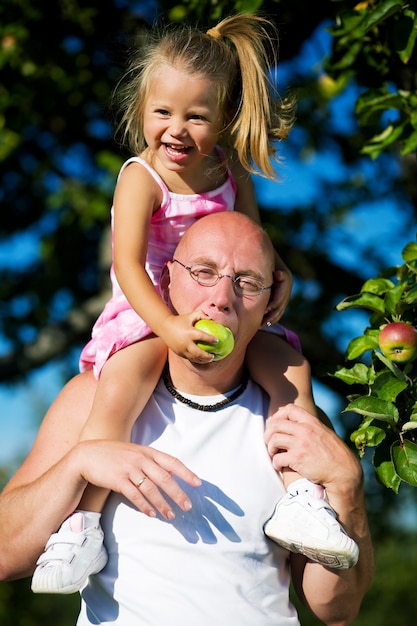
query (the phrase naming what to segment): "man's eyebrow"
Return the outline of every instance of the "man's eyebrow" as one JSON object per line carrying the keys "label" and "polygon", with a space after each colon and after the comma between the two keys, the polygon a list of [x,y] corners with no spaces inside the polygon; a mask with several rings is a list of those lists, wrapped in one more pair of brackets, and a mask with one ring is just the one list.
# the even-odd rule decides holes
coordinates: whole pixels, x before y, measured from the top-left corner
{"label": "man's eyebrow", "polygon": [[[213,260],[206,257],[198,257],[188,264],[191,266],[196,265],[205,265],[209,267],[213,268],[222,273],[218,268],[217,264]],[[254,278],[262,282],[266,281],[265,280],[264,276],[257,272],[252,269],[246,269],[240,270],[234,272],[234,276],[246,276]]]}
{"label": "man's eyebrow", "polygon": [[215,267],[217,265],[216,264],[213,260],[206,257],[196,257],[189,263],[190,265],[201,264]]}

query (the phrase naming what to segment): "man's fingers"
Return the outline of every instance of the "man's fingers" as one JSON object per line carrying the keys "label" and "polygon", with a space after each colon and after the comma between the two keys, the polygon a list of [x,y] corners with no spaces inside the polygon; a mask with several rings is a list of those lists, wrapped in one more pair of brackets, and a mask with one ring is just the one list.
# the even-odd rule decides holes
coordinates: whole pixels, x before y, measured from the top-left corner
{"label": "man's fingers", "polygon": [[197,487],[201,485],[201,479],[193,472],[188,468],[177,458],[168,454],[155,451],[155,461],[171,475],[175,475],[177,476],[189,484]]}
{"label": "man's fingers", "polygon": [[131,476],[127,495],[134,505],[149,516],[155,516],[157,511],[167,519],[172,520],[175,516],[172,506],[166,500],[165,495],[184,511],[189,511],[193,507],[188,496],[181,488],[175,478],[175,475],[194,487],[198,487],[202,484],[200,478],[176,458],[167,454],[154,451],[153,458],[143,460],[140,476]]}

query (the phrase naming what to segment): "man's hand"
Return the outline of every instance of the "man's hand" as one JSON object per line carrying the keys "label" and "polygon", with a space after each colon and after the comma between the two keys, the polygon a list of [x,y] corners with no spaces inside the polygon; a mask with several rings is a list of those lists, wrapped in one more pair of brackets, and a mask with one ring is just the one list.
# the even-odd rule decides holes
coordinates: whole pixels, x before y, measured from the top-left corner
{"label": "man's hand", "polygon": [[279,471],[285,468],[290,468],[309,480],[326,488],[327,492],[332,491],[332,486],[341,491],[348,482],[351,487],[362,482],[362,472],[359,462],[346,445],[331,428],[327,427],[317,418],[295,404],[289,404],[279,410],[268,419],[265,432],[265,441],[275,469]]}
{"label": "man's hand", "polygon": [[201,480],[178,459],[170,455],[147,446],[105,440],[89,441],[79,443],[73,453],[77,456],[77,462],[82,480],[121,494],[131,501],[138,509],[147,515],[155,518],[157,510],[168,520],[174,519],[175,514],[165,497],[167,496],[184,511],[190,510],[192,505],[188,497],[175,480],[175,475],[192,486],[197,487],[201,486]]}

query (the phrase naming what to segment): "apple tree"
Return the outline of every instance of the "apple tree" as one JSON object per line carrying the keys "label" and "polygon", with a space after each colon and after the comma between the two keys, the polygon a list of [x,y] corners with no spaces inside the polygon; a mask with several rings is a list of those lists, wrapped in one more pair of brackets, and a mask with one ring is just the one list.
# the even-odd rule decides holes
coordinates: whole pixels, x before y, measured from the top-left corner
{"label": "apple tree", "polygon": [[[417,487],[417,373],[415,360],[417,353],[417,244],[411,241],[404,249],[402,255],[403,264],[383,270],[376,278],[366,280],[357,294],[346,298],[335,308],[340,311],[356,307],[369,313],[369,324],[362,335],[350,341],[345,354],[346,361],[358,361],[351,367],[338,367],[333,372],[334,377],[353,387],[354,394],[347,395],[348,404],[345,411],[357,413],[362,421],[350,436],[363,458],[367,447],[374,449],[373,463],[378,480],[397,493],[402,480]],[[361,89],[356,102],[356,114],[365,134],[361,152],[375,160],[383,153],[392,152],[405,160],[416,153],[417,145],[416,86],[417,48],[417,16],[415,4],[398,0],[366,0],[347,7],[331,28],[333,46],[327,69],[335,87],[346,84],[354,76]]]}
{"label": "apple tree", "polygon": [[370,314],[369,325],[362,335],[351,340],[347,348],[346,357],[348,361],[356,361],[365,354],[372,355],[368,362],[356,362],[351,368],[339,367],[333,375],[355,388],[355,393],[349,396],[346,411],[351,411],[361,416],[361,423],[350,436],[359,452],[360,456],[364,455],[366,447],[374,448],[373,463],[378,479],[387,487],[397,493],[402,480],[417,487],[417,369],[416,365],[417,347],[417,242],[410,242],[402,252],[403,264],[386,269],[376,277],[366,281],[358,294],[346,298],[336,307],[340,311],[356,307],[366,310]]}

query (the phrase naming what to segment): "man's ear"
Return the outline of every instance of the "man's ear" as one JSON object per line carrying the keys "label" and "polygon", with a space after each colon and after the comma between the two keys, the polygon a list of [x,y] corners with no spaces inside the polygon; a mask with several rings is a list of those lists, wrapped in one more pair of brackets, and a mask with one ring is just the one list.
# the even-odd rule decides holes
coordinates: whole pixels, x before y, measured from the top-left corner
{"label": "man's ear", "polygon": [[165,264],[161,272],[160,281],[160,289],[162,298],[165,304],[169,305],[169,297],[170,275],[170,270],[167,263]]}
{"label": "man's ear", "polygon": [[271,324],[271,319],[274,315],[273,311],[271,311],[270,306],[270,305],[272,301],[272,296],[271,296],[265,309],[265,312],[262,321],[261,327],[264,326],[270,326]]}

